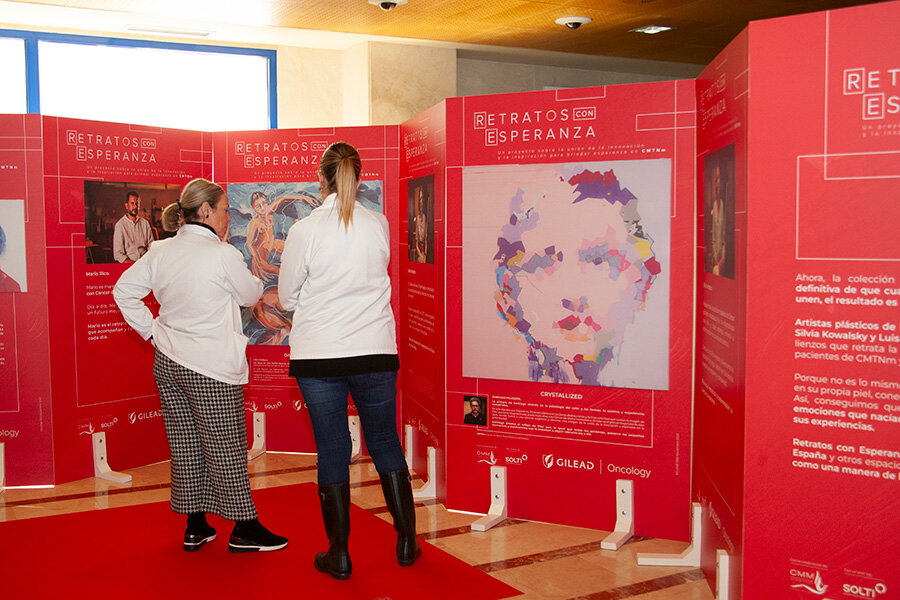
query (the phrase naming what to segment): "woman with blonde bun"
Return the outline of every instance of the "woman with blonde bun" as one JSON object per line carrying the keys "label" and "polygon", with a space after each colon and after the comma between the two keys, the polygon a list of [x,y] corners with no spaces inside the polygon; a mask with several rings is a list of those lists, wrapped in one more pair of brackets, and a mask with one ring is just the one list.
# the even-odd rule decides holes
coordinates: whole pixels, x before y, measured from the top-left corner
{"label": "woman with blonde bun", "polygon": [[311,417],[317,447],[319,496],[330,549],[315,556],[315,568],[341,580],[350,576],[352,568],[348,546],[350,523],[349,467],[351,454],[351,441],[347,423],[348,392],[357,408],[367,448],[380,476],[384,495],[398,534],[396,550],[399,565],[410,566],[422,552],[416,538],[415,513],[409,475],[396,428],[396,382],[399,365],[393,313],[390,306],[391,286],[387,269],[390,256],[388,223],[384,216],[366,208],[356,199],[362,162],[357,151],[347,143],[337,141],[322,155],[318,176],[324,203],[290,228],[282,256],[278,295],[283,308],[294,311],[290,341],[290,374],[296,378]]}
{"label": "woman with blonde bun", "polygon": [[[219,185],[201,178],[186,183],[179,201],[166,207],[162,216],[164,229],[178,233],[172,238],[152,243],[147,253],[122,274],[112,293],[127,323],[156,348],[153,372],[160,394],[161,405],[171,456],[171,510],[188,515],[183,550],[194,551],[216,538],[216,531],[205,521],[208,511],[236,522],[229,541],[230,552],[274,551],[286,547],[287,539],[269,532],[258,520],[256,508],[251,495],[246,460],[247,439],[243,403],[243,386],[248,380],[249,371],[245,354],[247,339],[242,332],[240,307],[256,304],[263,290],[261,281],[250,273],[239,251],[222,241],[227,235],[230,220],[228,196]],[[143,300],[151,291],[160,304],[159,316],[155,319]]]}

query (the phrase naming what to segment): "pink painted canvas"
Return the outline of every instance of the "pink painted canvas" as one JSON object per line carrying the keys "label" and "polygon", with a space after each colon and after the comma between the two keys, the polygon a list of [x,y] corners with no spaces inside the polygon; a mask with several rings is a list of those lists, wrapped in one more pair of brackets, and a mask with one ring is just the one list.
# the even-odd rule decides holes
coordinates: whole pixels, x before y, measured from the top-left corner
{"label": "pink painted canvas", "polygon": [[668,390],[669,274],[671,191],[671,160],[665,159],[555,164],[508,165],[465,167],[463,173],[463,375],[471,377],[565,384]]}

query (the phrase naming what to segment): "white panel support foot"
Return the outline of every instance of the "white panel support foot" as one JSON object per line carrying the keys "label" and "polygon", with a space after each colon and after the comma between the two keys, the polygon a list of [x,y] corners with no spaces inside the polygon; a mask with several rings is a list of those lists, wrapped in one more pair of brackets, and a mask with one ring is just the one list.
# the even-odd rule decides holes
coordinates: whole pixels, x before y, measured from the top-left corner
{"label": "white panel support foot", "polygon": [[108,464],[108,450],[106,440],[105,432],[101,432],[92,434],[94,472],[96,478],[105,480],[120,484],[128,483],[132,481],[132,476],[124,473],[113,471]]}
{"label": "white panel support foot", "polygon": [[360,422],[358,416],[348,416],[348,424],[352,445],[350,462],[353,463],[360,459],[362,455],[361,450],[361,441]]}
{"label": "white panel support foot", "polygon": [[637,564],[643,566],[676,566],[699,567],[701,563],[702,533],[702,506],[698,503],[692,503],[692,524],[691,543],[681,554],[665,554],[643,553],[637,554]]}
{"label": "white panel support foot", "polygon": [[618,479],[616,483],[616,505],[617,515],[614,531],[601,542],[601,548],[607,550],[617,550],[634,536],[634,511],[633,480]]}
{"label": "white panel support foot", "polygon": [[253,412],[253,438],[252,445],[247,452],[247,458],[248,462],[257,458],[266,452],[266,414],[263,412]]}
{"label": "white panel support foot", "polygon": [[412,425],[406,424],[404,430],[405,444],[404,448],[405,460],[409,471],[413,471],[413,455],[414,449],[413,445],[414,435],[414,429]]}
{"label": "white panel support foot", "polygon": [[472,531],[485,531],[499,524],[507,519],[507,469],[503,466],[493,466],[490,468],[491,486],[491,504],[488,513],[484,516],[471,524]]}
{"label": "white panel support foot", "polygon": [[428,446],[427,451],[428,480],[420,489],[412,491],[414,500],[428,500],[436,498],[436,481],[437,471],[436,448]]}
{"label": "white panel support foot", "polygon": [[729,593],[731,574],[731,565],[730,556],[724,549],[718,549],[716,555],[716,600],[729,600]]}

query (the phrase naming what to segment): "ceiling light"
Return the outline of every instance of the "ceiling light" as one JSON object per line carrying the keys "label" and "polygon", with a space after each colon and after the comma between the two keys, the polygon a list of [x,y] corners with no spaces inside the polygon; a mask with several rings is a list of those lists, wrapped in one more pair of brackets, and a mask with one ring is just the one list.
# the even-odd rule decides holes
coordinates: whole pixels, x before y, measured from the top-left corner
{"label": "ceiling light", "polygon": [[408,0],[368,0],[368,3],[378,7],[385,12],[390,11],[397,7],[399,5],[407,4]]}
{"label": "ceiling light", "polygon": [[666,31],[675,29],[676,28],[671,26],[653,25],[646,26],[630,30],[629,31],[631,32],[649,34],[655,34]]}
{"label": "ceiling light", "polygon": [[215,32],[210,30],[188,29],[165,27],[160,27],[133,25],[127,25],[123,31],[134,33],[164,35],[182,37],[206,37]]}
{"label": "ceiling light", "polygon": [[569,16],[565,17],[562,17],[555,20],[556,24],[562,25],[572,30],[578,29],[581,25],[589,23],[593,20],[589,17],[579,16]]}

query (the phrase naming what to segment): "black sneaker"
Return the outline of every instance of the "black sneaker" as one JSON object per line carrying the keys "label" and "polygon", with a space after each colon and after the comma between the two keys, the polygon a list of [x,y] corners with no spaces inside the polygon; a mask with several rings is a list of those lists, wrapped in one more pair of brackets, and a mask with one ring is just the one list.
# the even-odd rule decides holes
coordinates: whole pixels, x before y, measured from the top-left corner
{"label": "black sneaker", "polygon": [[260,524],[257,518],[249,521],[237,521],[230,537],[229,552],[262,552],[279,550],[287,546],[288,541],[285,537],[274,534]]}
{"label": "black sneaker", "polygon": [[206,527],[199,530],[186,529],[184,536],[184,543],[183,547],[184,551],[197,551],[204,545],[216,539],[216,530],[208,525]]}

